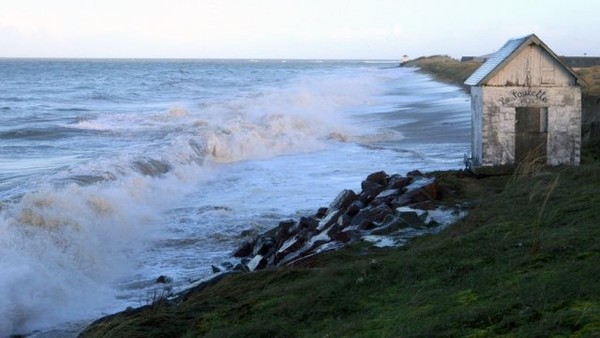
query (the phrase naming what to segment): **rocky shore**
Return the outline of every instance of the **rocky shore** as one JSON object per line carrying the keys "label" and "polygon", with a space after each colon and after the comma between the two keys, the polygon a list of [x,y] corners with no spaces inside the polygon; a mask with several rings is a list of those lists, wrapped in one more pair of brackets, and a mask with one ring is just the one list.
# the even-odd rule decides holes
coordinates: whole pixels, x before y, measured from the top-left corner
{"label": "rocky shore", "polygon": [[[438,232],[465,214],[460,205],[449,205],[442,201],[442,195],[452,192],[446,187],[439,186],[437,177],[416,171],[409,172],[404,176],[398,174],[388,175],[384,170],[368,175],[361,183],[361,191],[345,190],[341,191],[328,207],[321,207],[312,215],[282,221],[274,228],[259,234],[254,234],[249,230],[239,235],[248,238],[231,254],[234,260],[212,265],[214,276],[191,283],[187,289],[171,294],[171,277],[162,275],[156,279],[157,285],[164,285],[163,291],[158,294],[154,302],[137,309],[129,308],[123,313],[133,313],[162,304],[175,305],[186,299],[188,295],[218,283],[222,278],[232,274],[253,272],[259,270],[290,266],[322,253],[335,250],[360,241],[370,242],[373,247],[399,246],[405,244],[409,239],[426,234]],[[100,319],[91,325],[92,327],[115,316],[111,315]],[[86,330],[80,335],[86,337]]]}
{"label": "rocky shore", "polygon": [[320,208],[314,215],[303,217],[297,220],[287,220],[280,222],[278,226],[257,236],[252,241],[245,241],[232,255],[241,259],[240,263],[235,266],[229,262],[212,268],[217,273],[231,270],[242,271],[253,271],[266,268],[291,264],[320,253],[337,249],[360,240],[371,242],[376,246],[396,246],[415,236],[438,231],[462,214],[459,206],[450,207],[439,203],[442,192],[435,178],[424,175],[418,171],[409,172],[406,176],[388,174],[382,171],[370,174],[361,184],[361,191],[357,193],[351,190],[342,190],[328,207]]}
{"label": "rocky shore", "polygon": [[368,175],[361,183],[361,191],[357,193],[349,189],[341,191],[328,207],[321,207],[312,215],[282,221],[275,227],[258,235],[251,230],[243,231],[240,236],[247,239],[232,253],[232,260],[212,265],[213,276],[193,282],[183,291],[171,293],[172,278],[161,274],[156,280],[157,285],[164,285],[163,290],[157,293],[160,297],[154,301],[175,303],[188,292],[214,284],[226,275],[294,265],[302,260],[361,241],[369,242],[376,247],[387,247],[403,245],[412,238],[423,235],[438,232],[465,214],[461,205],[449,205],[442,201],[443,194],[449,193],[448,189],[440,186],[436,177],[413,170],[404,176],[398,174],[388,175],[384,170]]}

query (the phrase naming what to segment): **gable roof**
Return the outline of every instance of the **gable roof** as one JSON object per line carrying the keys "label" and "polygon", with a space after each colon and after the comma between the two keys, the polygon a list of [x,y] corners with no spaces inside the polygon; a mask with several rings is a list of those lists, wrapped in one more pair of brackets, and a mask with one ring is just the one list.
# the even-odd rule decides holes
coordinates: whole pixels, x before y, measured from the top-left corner
{"label": "gable roof", "polygon": [[478,86],[483,84],[493,76],[525,48],[532,44],[538,45],[544,50],[558,63],[576,79],[576,83],[580,83],[578,76],[567,66],[565,65],[557,55],[534,34],[531,34],[523,37],[511,39],[505,43],[505,45],[496,52],[464,82],[466,85],[473,86]]}

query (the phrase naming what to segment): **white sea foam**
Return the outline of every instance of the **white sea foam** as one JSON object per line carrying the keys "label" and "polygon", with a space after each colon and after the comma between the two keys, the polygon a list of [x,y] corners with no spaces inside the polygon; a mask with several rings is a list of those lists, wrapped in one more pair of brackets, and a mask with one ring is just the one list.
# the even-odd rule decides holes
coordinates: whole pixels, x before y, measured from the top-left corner
{"label": "white sea foam", "polygon": [[28,192],[16,203],[3,210],[0,228],[0,272],[0,332],[26,332],[58,322],[76,319],[115,305],[114,300],[119,291],[114,288],[117,283],[137,269],[134,257],[144,250],[149,240],[156,239],[161,231],[161,218],[165,212],[192,191],[192,187],[212,177],[215,162],[234,162],[322,150],[332,141],[329,135],[347,133],[347,122],[341,112],[343,107],[358,103],[370,95],[363,81],[329,78],[316,81],[307,78],[290,87],[264,90],[257,94],[206,104],[197,109],[176,104],[157,114],[99,115],[68,126],[74,128],[115,132],[133,132],[143,130],[147,143],[125,144],[111,153],[86,162],[71,164],[69,170],[57,172],[51,180],[33,192]]}
{"label": "white sea foam", "polygon": [[[61,188],[46,187],[36,192],[28,193],[17,203],[7,207],[0,223],[0,279],[0,332],[27,332],[54,323],[98,314],[98,309],[109,308],[113,309],[116,295],[115,283],[137,269],[135,257],[145,249],[148,241],[157,239],[162,230],[161,214],[190,191],[189,185],[191,174],[182,166],[177,170],[160,178],[135,174],[131,174],[116,181],[101,184],[85,185],[70,184]],[[210,177],[210,173],[204,168],[203,178]],[[194,174],[198,175],[199,167],[194,167]]]}
{"label": "white sea foam", "polygon": [[[331,66],[326,61],[299,69],[296,61],[286,63],[261,61],[234,63],[236,73],[215,63],[179,72],[185,65],[175,63],[163,66],[171,70],[153,79],[151,71],[127,79],[133,81],[129,89],[109,88],[108,92],[140,92],[141,80],[150,83],[138,104],[129,98],[122,104],[109,101],[79,102],[77,106],[90,107],[80,119],[77,111],[65,111],[64,126],[81,129],[82,133],[67,133],[44,149],[38,149],[43,144],[31,141],[28,149],[45,170],[17,177],[8,171],[11,185],[1,192],[0,225],[0,335],[23,333],[68,321],[94,317],[130,305],[138,305],[159,274],[169,275],[178,286],[186,286],[190,278],[206,276],[215,260],[226,259],[243,229],[265,229],[281,220],[325,205],[343,188],[357,188],[366,174],[379,170],[396,171],[452,166],[453,158],[433,153],[425,147],[409,151],[385,146],[402,140],[403,134],[389,128],[402,123],[402,116],[376,114],[407,109],[400,106],[413,100],[412,96],[385,97],[389,84],[398,74],[371,68]],[[181,87],[177,76],[198,76]],[[208,70],[215,72],[210,86],[203,85]],[[431,90],[431,84],[416,76],[417,90],[424,82]],[[101,89],[106,83],[90,83],[89,88]],[[166,76],[174,86],[164,86]],[[127,75],[134,68],[122,67]],[[436,95],[446,95],[439,88]]]}

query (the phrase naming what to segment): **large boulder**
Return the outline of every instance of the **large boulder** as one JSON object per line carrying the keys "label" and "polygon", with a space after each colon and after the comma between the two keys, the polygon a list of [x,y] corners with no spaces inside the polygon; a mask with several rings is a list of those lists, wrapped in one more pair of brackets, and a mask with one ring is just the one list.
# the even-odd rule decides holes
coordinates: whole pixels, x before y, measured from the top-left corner
{"label": "large boulder", "polygon": [[346,189],[339,193],[338,195],[330,205],[328,209],[328,214],[329,214],[337,210],[345,210],[357,197],[356,193],[354,191],[347,189]]}
{"label": "large boulder", "polygon": [[245,241],[234,251],[233,256],[239,258],[246,257],[251,255],[253,250],[253,243],[249,241]]}
{"label": "large boulder", "polygon": [[383,171],[379,171],[381,172],[376,172],[369,175],[367,177],[364,181],[361,182],[361,192],[357,198],[365,204],[369,204],[375,196],[385,189],[388,183],[388,175]]}
{"label": "large boulder", "polygon": [[384,171],[381,171],[370,174],[367,177],[362,183],[361,181],[361,189],[363,189],[367,188],[373,184],[375,184],[385,186],[388,184],[388,176]]}
{"label": "large boulder", "polygon": [[386,215],[393,213],[393,209],[388,206],[384,204],[382,204],[373,208],[371,207],[365,207],[352,219],[351,226],[355,227],[362,230],[368,230],[374,227],[384,219]]}
{"label": "large boulder", "polygon": [[272,237],[264,235],[262,235],[257,238],[253,248],[252,255],[256,256],[257,255],[267,255],[271,249],[275,247],[275,241]]}
{"label": "large boulder", "polygon": [[408,206],[415,208],[426,210],[432,210],[436,208],[435,202],[439,197],[439,188],[436,180],[432,179],[422,179],[422,180],[414,182],[411,185],[415,184],[416,186],[392,201],[392,204],[397,207]]}

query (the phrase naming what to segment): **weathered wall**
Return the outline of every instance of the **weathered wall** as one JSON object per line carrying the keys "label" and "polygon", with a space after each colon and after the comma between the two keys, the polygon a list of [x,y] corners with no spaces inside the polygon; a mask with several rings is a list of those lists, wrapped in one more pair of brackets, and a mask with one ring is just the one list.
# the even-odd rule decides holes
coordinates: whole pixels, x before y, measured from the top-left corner
{"label": "weathered wall", "polygon": [[[581,136],[581,95],[579,87],[501,87],[485,86],[483,87],[474,87],[474,92],[479,94],[481,105],[481,111],[474,107],[474,115],[481,114],[481,128],[475,123],[479,117],[473,116],[473,142],[481,142],[481,158],[478,158],[477,145],[473,144],[473,155],[476,165],[488,166],[513,164],[515,160],[515,107],[548,107],[548,126],[547,163],[552,165],[563,164],[579,164],[580,158]],[[481,141],[477,135],[479,127],[481,131]]]}
{"label": "weathered wall", "polygon": [[558,62],[550,55],[539,46],[531,45],[517,55],[505,66],[496,73],[493,78],[489,79],[485,84],[489,86],[520,86],[524,87],[541,86],[558,86],[562,87],[575,85],[575,78]]}
{"label": "weathered wall", "polygon": [[482,106],[483,108],[482,99],[482,87],[471,87],[471,135],[472,139],[471,146],[471,156],[473,164],[477,165],[481,163],[482,155]]}

